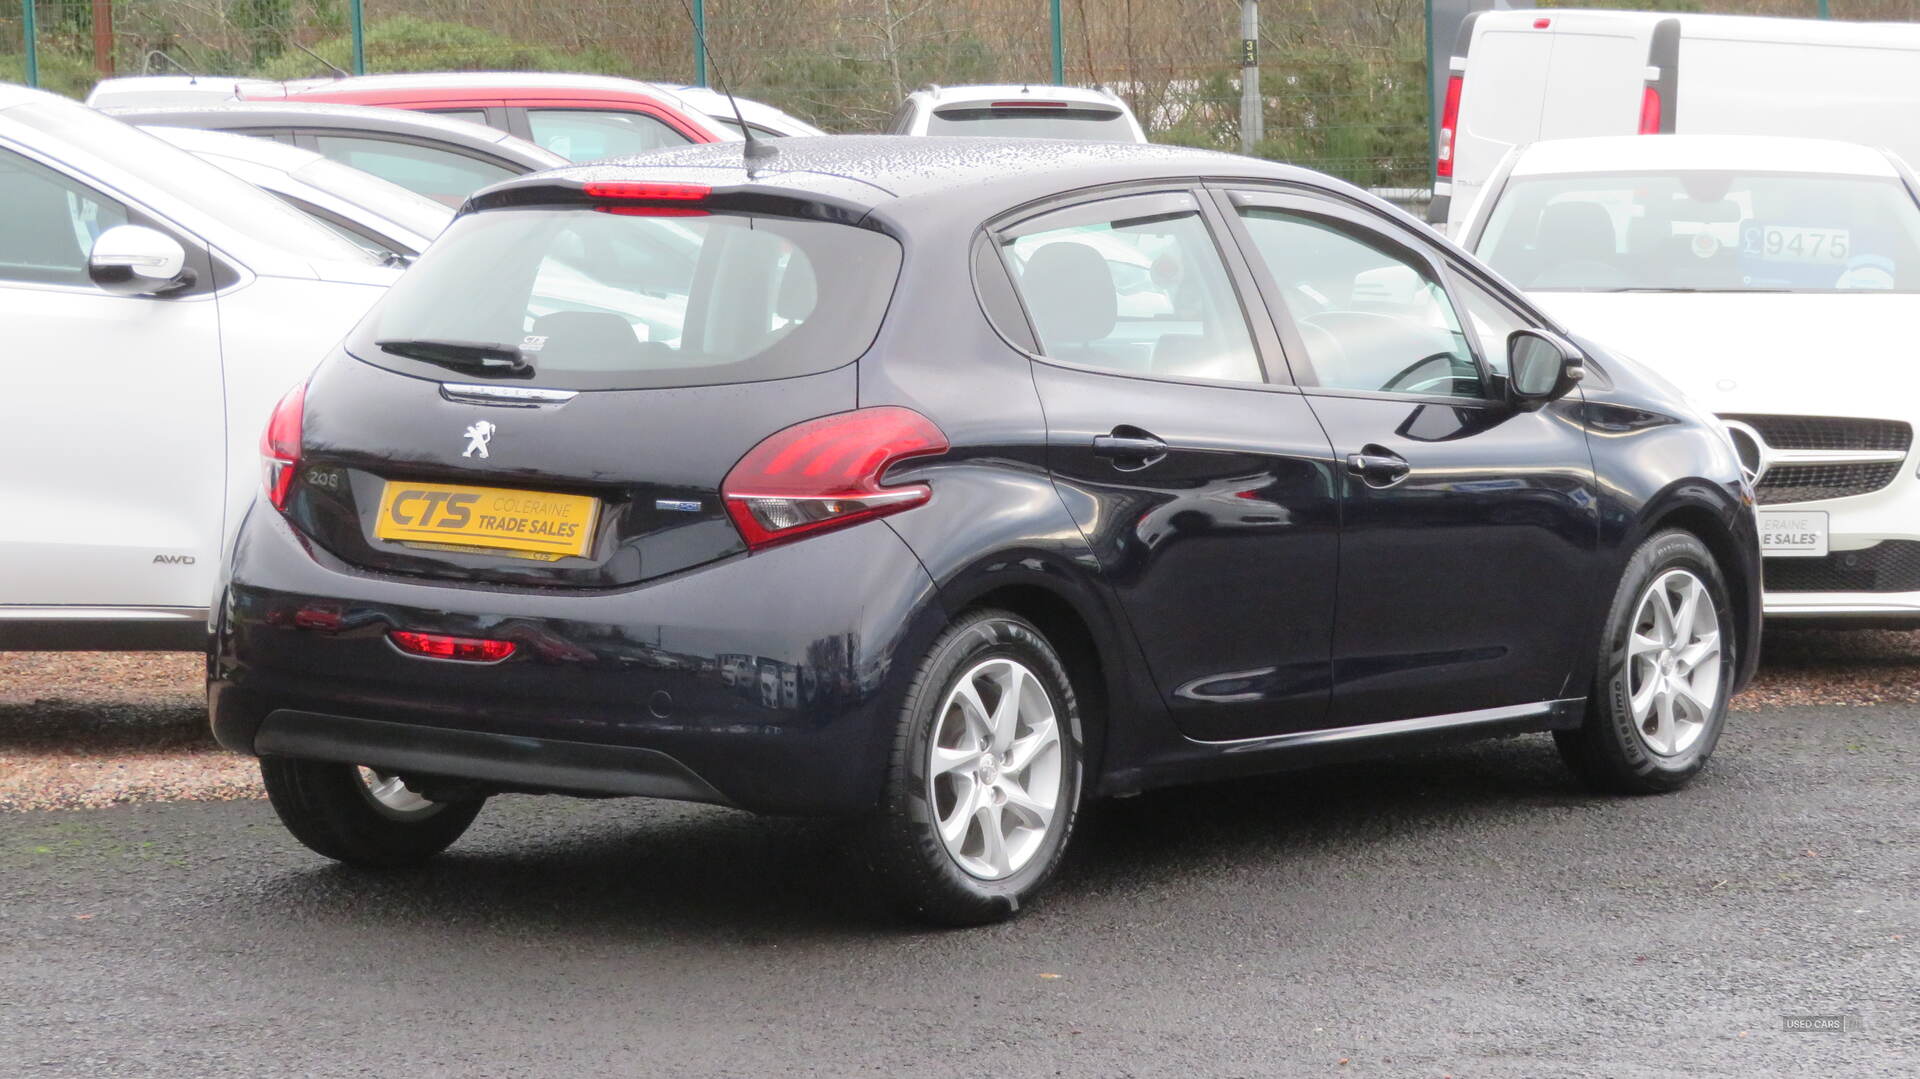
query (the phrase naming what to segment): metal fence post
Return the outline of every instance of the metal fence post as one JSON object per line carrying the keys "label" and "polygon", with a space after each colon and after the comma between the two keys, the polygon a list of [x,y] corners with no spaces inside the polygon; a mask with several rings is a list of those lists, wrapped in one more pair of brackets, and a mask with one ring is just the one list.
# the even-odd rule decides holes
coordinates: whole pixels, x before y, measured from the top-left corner
{"label": "metal fence post", "polygon": [[1252,155],[1255,148],[1263,139],[1263,104],[1259,86],[1260,78],[1258,55],[1258,0],[1242,0],[1240,29],[1242,37],[1241,48],[1242,97],[1240,123],[1242,153]]}
{"label": "metal fence post", "polygon": [[707,53],[704,35],[705,13],[704,0],[692,0],[691,14],[694,34],[694,84],[701,87],[708,86],[707,69]]}
{"label": "metal fence post", "polygon": [[1065,81],[1064,76],[1063,27],[1062,19],[1061,0],[1050,0],[1051,49],[1052,77],[1054,85],[1063,85]]}
{"label": "metal fence post", "polygon": [[353,75],[362,75],[366,73],[365,58],[364,23],[363,0],[350,0],[350,14],[352,57],[351,67]]}
{"label": "metal fence post", "polygon": [[23,0],[23,30],[25,79],[28,86],[37,88],[39,84],[38,79],[37,51],[36,40],[37,36],[35,12],[35,0]]}
{"label": "metal fence post", "polygon": [[1830,18],[1829,7],[1829,0],[1818,0],[1817,9],[1818,18],[1822,19],[1826,19]]}

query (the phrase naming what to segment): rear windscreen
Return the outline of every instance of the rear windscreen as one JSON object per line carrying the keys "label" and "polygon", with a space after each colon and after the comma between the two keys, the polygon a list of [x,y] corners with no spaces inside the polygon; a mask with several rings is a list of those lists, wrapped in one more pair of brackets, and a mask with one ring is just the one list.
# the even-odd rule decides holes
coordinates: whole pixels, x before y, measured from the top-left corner
{"label": "rear windscreen", "polygon": [[951,107],[933,111],[928,120],[928,134],[1006,137],[1029,137],[1128,142],[1134,141],[1134,133],[1121,112],[1108,108],[1086,108]]}
{"label": "rear windscreen", "polygon": [[392,288],[349,337],[348,349],[362,360],[410,374],[446,379],[460,378],[461,369],[406,357],[378,342],[439,342],[511,350],[523,365],[513,374],[545,386],[579,389],[678,387],[775,379],[825,371],[855,359],[869,347],[885,313],[902,258],[897,241],[876,232],[841,224],[747,215],[643,216],[571,208],[491,210],[462,216]]}

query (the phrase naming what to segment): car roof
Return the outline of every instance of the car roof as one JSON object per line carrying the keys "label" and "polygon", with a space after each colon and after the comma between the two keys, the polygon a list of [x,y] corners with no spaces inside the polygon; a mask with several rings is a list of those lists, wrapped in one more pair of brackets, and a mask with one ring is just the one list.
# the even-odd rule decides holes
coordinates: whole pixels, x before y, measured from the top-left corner
{"label": "car roof", "polygon": [[[775,157],[757,162],[748,174],[741,143],[694,145],[570,167],[543,175],[548,179],[573,182],[630,180],[647,173],[722,186],[746,182],[808,193],[873,208],[963,191],[983,204],[1011,204],[1102,184],[1162,178],[1241,177],[1292,180],[1377,202],[1358,188],[1307,170],[1270,161],[1172,145],[1098,141],[950,136],[833,135],[778,139]],[[485,189],[490,192],[513,186],[536,186],[542,178],[522,177]]]}
{"label": "car roof", "polygon": [[1512,169],[1513,176],[1680,170],[1813,173],[1886,177],[1896,177],[1900,174],[1885,151],[1848,142],[1777,136],[1712,135],[1619,135],[1534,142],[1522,150]]}
{"label": "car roof", "polygon": [[515,88],[587,90],[636,93],[673,103],[676,96],[649,83],[621,77],[555,72],[499,71],[457,71],[366,75],[341,78],[320,78],[290,81],[285,86],[290,95],[319,91],[369,91],[441,88],[464,89],[492,89]]}
{"label": "car roof", "polygon": [[433,139],[479,150],[492,150],[524,161],[529,167],[547,168],[566,163],[564,157],[486,125],[428,113],[371,106],[309,102],[262,101],[258,102],[228,102],[194,105],[104,107],[100,110],[123,121],[136,124],[231,130],[248,128],[297,127],[373,131]]}
{"label": "car roof", "polygon": [[999,100],[1032,96],[1040,100],[1057,100],[1115,105],[1124,105],[1118,97],[1101,89],[1075,86],[1044,84],[977,84],[957,86],[931,86],[916,92],[914,96],[926,98],[934,107],[958,102]]}
{"label": "car roof", "polygon": [[[651,83],[663,90],[677,96],[690,106],[724,122],[733,122],[732,107],[726,94],[710,87]],[[766,103],[743,97],[735,97],[732,103],[737,104],[742,118],[750,124],[758,124],[771,128],[794,128],[807,133],[825,134],[818,127]]]}

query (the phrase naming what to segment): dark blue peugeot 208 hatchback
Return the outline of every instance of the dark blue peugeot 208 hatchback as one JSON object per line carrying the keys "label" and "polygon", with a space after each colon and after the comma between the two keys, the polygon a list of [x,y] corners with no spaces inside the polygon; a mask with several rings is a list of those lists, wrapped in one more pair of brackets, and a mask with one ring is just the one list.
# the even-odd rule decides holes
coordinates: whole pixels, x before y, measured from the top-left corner
{"label": "dark blue peugeot 208 hatchback", "polygon": [[943,923],[978,923],[1010,915],[1053,874],[1088,798],[1460,737],[1547,730],[1584,781],[1617,792],[1669,791],[1702,769],[1757,655],[1759,566],[1750,490],[1722,427],[1667,384],[1562,333],[1500,279],[1413,219],[1350,186],[1288,166],[1164,146],[845,136],[782,140],[770,159],[724,143],[521,177],[484,190],[343,344],[280,404],[263,439],[266,489],[233,544],[211,667],[212,726],[225,746],[258,755],[273,806],[295,836],[318,853],[360,866],[404,866],[446,849],[494,794],[640,795],[859,819],[874,877],[911,913]]}

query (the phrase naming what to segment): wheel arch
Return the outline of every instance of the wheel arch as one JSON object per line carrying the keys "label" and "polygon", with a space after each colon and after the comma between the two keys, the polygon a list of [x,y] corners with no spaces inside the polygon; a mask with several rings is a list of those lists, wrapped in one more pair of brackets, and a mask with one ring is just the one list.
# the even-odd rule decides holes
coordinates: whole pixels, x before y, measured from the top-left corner
{"label": "wheel arch", "polygon": [[1622,563],[1650,536],[1673,528],[1692,534],[1705,545],[1722,572],[1734,610],[1736,637],[1735,693],[1746,686],[1757,664],[1763,601],[1760,565],[1750,506],[1738,503],[1716,488],[1702,483],[1680,484],[1652,503],[1639,528],[1622,546]]}

